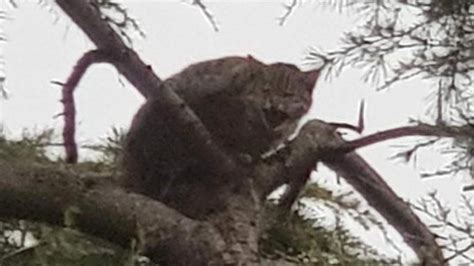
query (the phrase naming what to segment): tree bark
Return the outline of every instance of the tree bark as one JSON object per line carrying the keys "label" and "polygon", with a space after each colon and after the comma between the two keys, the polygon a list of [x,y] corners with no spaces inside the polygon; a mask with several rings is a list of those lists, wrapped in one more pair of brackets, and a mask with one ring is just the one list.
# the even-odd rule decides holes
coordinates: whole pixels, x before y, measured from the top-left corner
{"label": "tree bark", "polygon": [[64,227],[64,215],[74,209],[78,210],[74,215],[74,226],[82,231],[103,238],[129,249],[132,238],[138,240],[144,254],[157,262],[168,262],[173,261],[178,265],[207,265],[208,262],[215,265],[221,265],[224,260],[225,252],[225,243],[220,233],[209,222],[198,222],[188,218],[158,202],[136,194],[129,193],[114,185],[108,180],[97,181],[96,178],[81,178],[70,173],[56,170],[54,166],[33,166],[1,160],[0,165],[0,216],[39,221]]}
{"label": "tree bark", "polygon": [[386,220],[391,225],[400,233],[406,244],[414,250],[423,265],[444,265],[444,259],[442,251],[436,241],[435,236],[413,211],[407,202],[397,196],[395,192],[385,183],[380,175],[360,156],[356,152],[352,152],[345,155],[322,160],[323,163],[342,177],[364,197],[368,204],[380,213]]}

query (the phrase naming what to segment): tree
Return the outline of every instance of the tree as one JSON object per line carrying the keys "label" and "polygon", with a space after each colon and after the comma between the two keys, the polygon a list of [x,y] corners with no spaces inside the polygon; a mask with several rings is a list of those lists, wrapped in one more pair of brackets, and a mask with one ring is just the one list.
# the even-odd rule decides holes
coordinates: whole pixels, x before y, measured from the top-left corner
{"label": "tree", "polygon": [[[440,264],[445,262],[434,236],[407,205],[387,186],[383,180],[354,150],[386,139],[408,135],[449,136],[468,138],[471,134],[470,126],[438,124],[434,125],[423,124],[385,131],[346,143],[336,132],[337,127],[345,126],[314,120],[304,127],[296,140],[288,144],[288,155],[260,163],[251,173],[249,179],[229,182],[229,188],[236,184],[243,188],[238,191],[224,191],[229,194],[227,201],[229,209],[205,221],[193,220],[158,202],[136,194],[128,193],[117,187],[102,183],[93,177],[81,179],[59,170],[55,171],[27,167],[20,162],[1,161],[2,176],[0,180],[2,216],[38,220],[62,225],[64,212],[74,216],[74,225],[85,232],[128,246],[131,238],[137,238],[142,252],[154,260],[163,263],[184,264],[234,264],[238,262],[258,263],[259,240],[265,228],[270,227],[281,214],[279,210],[273,211],[273,206],[265,203],[265,199],[271,191],[293,178],[299,186],[294,187],[297,192],[305,185],[308,173],[313,169],[316,162],[321,161],[329,166],[342,176],[357,190],[395,227],[423,261],[429,264]],[[240,167],[214,145],[210,135],[190,108],[179,108],[183,103],[170,89],[157,89],[161,81],[130,47],[122,39],[126,34],[122,25],[135,26],[134,21],[125,16],[123,25],[104,15],[104,9],[110,8],[125,14],[117,5],[108,1],[95,1],[89,2],[56,0],[57,3],[97,46],[97,50],[87,52],[78,62],[63,87],[63,101],[65,108],[64,144],[68,162],[73,163],[77,161],[77,153],[74,141],[74,104],[72,93],[87,68],[92,64],[100,62],[110,63],[146,97],[152,90],[157,92],[163,108],[174,110],[175,125],[190,125],[195,128],[190,131],[193,139],[202,144],[202,154],[214,158],[216,163],[223,168],[223,172],[232,173]],[[353,42],[351,49],[319,56],[329,63],[336,66],[343,61],[355,49],[363,49],[366,41],[360,43],[357,35],[349,37]],[[366,57],[354,57],[351,62],[359,62]],[[200,1],[194,2],[209,14]]]}

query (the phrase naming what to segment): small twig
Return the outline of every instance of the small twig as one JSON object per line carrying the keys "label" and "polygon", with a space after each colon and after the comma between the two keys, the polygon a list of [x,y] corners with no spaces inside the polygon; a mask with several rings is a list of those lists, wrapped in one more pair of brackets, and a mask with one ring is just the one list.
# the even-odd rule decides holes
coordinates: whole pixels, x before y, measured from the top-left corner
{"label": "small twig", "polygon": [[[79,82],[89,66],[93,64],[93,63],[104,62],[107,57],[102,51],[97,50],[93,50],[86,53],[82,56],[74,67],[72,72],[67,80],[63,85],[61,102],[63,103],[64,111],[62,114],[64,118],[63,137],[66,156],[65,163],[76,163],[78,158],[77,146],[75,139],[75,117],[76,111],[73,93]],[[62,84],[59,82],[53,81],[54,84]]]}
{"label": "small twig", "polygon": [[362,100],[359,107],[358,127],[360,131],[361,134],[365,127],[364,117],[365,109],[365,102],[366,101]]}
{"label": "small twig", "polygon": [[358,125],[356,126],[350,124],[344,123],[339,123],[335,122],[327,123],[337,128],[343,128],[347,129],[352,130],[360,134],[361,134],[364,129],[365,125],[364,120],[364,106],[365,104],[363,100],[362,100],[359,108],[358,123]]}
{"label": "small twig", "polygon": [[443,97],[442,88],[442,84],[440,80],[438,85],[437,100],[437,107],[436,105],[437,110],[436,125],[442,125],[443,123],[443,104],[442,95]]}
{"label": "small twig", "polygon": [[446,169],[439,170],[432,172],[427,172],[421,173],[421,178],[425,178],[424,179],[428,178],[437,177],[445,175],[453,175],[461,171],[465,171],[470,169],[466,166],[456,165],[454,167],[452,166],[448,166],[444,168]]}
{"label": "small twig", "polygon": [[8,0],[9,4],[14,8],[17,8],[18,6],[18,4],[13,0]]}
{"label": "small twig", "polygon": [[198,7],[202,12],[212,26],[215,31],[218,32],[219,30],[217,23],[214,17],[211,13],[207,7],[202,1],[203,0],[193,0],[192,5],[194,5]]}
{"label": "small twig", "polygon": [[57,85],[62,87],[66,84],[65,83],[60,81],[54,80],[53,81],[52,79],[51,84]]}
{"label": "small twig", "polygon": [[293,1],[289,4],[284,4],[284,8],[286,9],[285,13],[280,17],[278,18],[280,27],[281,25],[282,27],[287,20],[289,16],[293,13],[295,8],[298,3],[298,0],[291,0]]}
{"label": "small twig", "polygon": [[[415,145],[408,149],[397,153],[392,156],[391,155],[391,159],[404,158],[405,162],[409,162],[413,156],[416,156],[416,152],[420,149],[427,146],[432,145],[440,140],[438,139],[440,138],[434,138],[436,139],[431,139],[427,141],[415,144]],[[416,157],[414,157],[414,162],[416,166]]]}

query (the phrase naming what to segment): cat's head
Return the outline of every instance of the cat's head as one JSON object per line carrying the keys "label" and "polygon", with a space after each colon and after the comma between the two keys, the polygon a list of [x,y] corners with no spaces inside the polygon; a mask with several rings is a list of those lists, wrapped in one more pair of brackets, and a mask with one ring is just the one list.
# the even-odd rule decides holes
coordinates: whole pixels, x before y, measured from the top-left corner
{"label": "cat's head", "polygon": [[312,93],[321,70],[303,71],[291,64],[281,63],[269,64],[265,69],[265,77],[266,83],[263,91],[265,101],[263,105],[266,114],[266,118],[273,128],[278,128],[282,123],[290,121],[295,122],[305,114],[310,108],[312,101]]}

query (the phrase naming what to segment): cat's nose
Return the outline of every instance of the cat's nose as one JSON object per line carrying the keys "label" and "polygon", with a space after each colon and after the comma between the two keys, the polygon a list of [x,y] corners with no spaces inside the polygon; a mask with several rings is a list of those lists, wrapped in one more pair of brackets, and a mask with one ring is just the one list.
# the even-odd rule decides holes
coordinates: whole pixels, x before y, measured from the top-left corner
{"label": "cat's nose", "polygon": [[285,107],[286,106],[282,105],[280,106],[280,110],[285,112],[291,117],[298,117],[305,113],[308,109],[306,105],[305,104],[297,103],[292,103]]}

